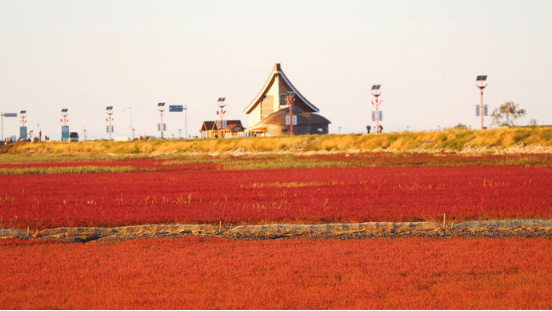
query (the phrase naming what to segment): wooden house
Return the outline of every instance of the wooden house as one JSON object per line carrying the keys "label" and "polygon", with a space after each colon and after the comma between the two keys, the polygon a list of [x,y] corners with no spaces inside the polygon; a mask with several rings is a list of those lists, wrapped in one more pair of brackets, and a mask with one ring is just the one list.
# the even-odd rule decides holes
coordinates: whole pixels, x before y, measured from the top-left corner
{"label": "wooden house", "polygon": [[[246,131],[247,135],[258,136],[274,136],[288,134],[290,129],[290,122],[293,122],[293,131],[295,135],[308,134],[324,134],[328,133],[328,125],[332,122],[318,114],[319,109],[307,100],[295,87],[286,76],[282,70],[280,64],[276,63],[267,80],[261,90],[249,105],[245,108],[243,112],[248,115],[249,127]],[[289,117],[289,106],[285,97],[292,93],[295,95],[292,111],[294,123]]]}
{"label": "wooden house", "polygon": [[223,120],[223,127],[220,126],[220,121],[204,121],[200,130],[200,138],[221,138],[228,137],[226,138],[239,137],[244,137],[244,133],[245,129],[241,123],[241,120]]}

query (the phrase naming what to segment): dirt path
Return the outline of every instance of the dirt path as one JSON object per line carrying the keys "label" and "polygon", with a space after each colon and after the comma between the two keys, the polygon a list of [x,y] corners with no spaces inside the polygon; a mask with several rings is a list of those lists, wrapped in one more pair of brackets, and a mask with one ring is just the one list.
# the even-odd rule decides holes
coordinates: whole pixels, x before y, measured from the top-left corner
{"label": "dirt path", "polygon": [[552,220],[495,220],[493,221],[474,221],[445,225],[433,222],[377,222],[355,223],[342,223],[307,225],[297,224],[284,224],[229,226],[176,224],[166,225],[146,225],[108,228],[92,227],[67,227],[43,230],[32,233],[17,229],[0,229],[0,238],[49,239],[67,242],[118,241],[140,238],[171,238],[195,236],[211,238],[258,239],[273,239],[299,237],[304,237],[318,239],[350,239],[416,237],[420,236],[438,238],[447,238],[456,236],[493,238],[517,236],[522,237],[552,237]]}

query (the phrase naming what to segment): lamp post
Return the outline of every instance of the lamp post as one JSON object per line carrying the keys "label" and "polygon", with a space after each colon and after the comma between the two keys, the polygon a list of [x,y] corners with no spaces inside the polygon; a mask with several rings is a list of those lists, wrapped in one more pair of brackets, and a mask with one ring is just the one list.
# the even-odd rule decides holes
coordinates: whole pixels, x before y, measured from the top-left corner
{"label": "lamp post", "polygon": [[187,139],[187,105],[184,105],[184,109],[183,107],[185,117],[184,128],[184,139]]}
{"label": "lamp post", "polygon": [[483,100],[483,89],[489,84],[485,84],[486,78],[487,80],[487,75],[478,75],[476,79],[477,84],[476,85],[480,90],[480,102],[478,109],[476,109],[476,116],[480,115],[481,121],[481,129],[484,129],[484,116],[488,115],[487,110],[485,105],[484,107]]}
{"label": "lamp post", "polygon": [[132,107],[125,107],[124,106],[123,111],[126,111],[126,109],[130,109],[130,113],[131,119],[130,126],[132,139],[134,140],[135,136],[135,130],[133,126],[133,120],[132,111]]}
{"label": "lamp post", "polygon": [[226,112],[223,108],[227,105],[223,102],[225,102],[225,98],[219,98],[218,101],[219,110],[217,110],[217,115],[220,115],[221,118],[219,132],[220,130],[220,138],[224,137],[223,136],[224,123],[223,122],[223,117]]}
{"label": "lamp post", "polygon": [[27,122],[27,120],[25,120],[26,116],[26,110],[21,110],[20,113],[20,121],[21,125],[20,130],[20,138],[25,139],[27,139],[27,128],[25,125]]}
{"label": "lamp post", "polygon": [[372,118],[376,123],[376,133],[380,133],[381,132],[379,122],[382,118],[381,117],[381,113],[379,110],[379,106],[381,105],[382,101],[383,100],[379,100],[379,95],[380,97],[381,93],[380,89],[381,85],[373,85],[372,88],[372,94],[375,98],[375,102],[373,101],[371,102],[372,104],[375,108],[375,114],[373,114]]}
{"label": "lamp post", "polygon": [[65,141],[69,139],[69,127],[67,124],[69,120],[67,117],[68,117],[68,110],[67,108],[63,108],[61,111],[62,119],[59,121],[63,123],[62,128],[62,141]]}
{"label": "lamp post", "polygon": [[165,109],[165,103],[158,103],[158,108],[157,108],[160,113],[160,123],[158,127],[158,129],[161,133],[161,139],[163,139],[163,132],[165,129],[165,125],[163,122],[163,113]]}
{"label": "lamp post", "polygon": [[113,130],[112,122],[113,118],[112,119],[113,110],[113,106],[107,106],[106,109],[106,113],[107,115],[106,120],[108,123],[107,127],[107,131],[109,134],[109,140],[112,140],[112,136]]}
{"label": "lamp post", "polygon": [[289,118],[290,122],[289,121],[290,129],[290,136],[293,136],[293,127],[294,123],[293,112],[293,106],[295,99],[295,93],[291,92],[290,92],[286,94],[286,103],[288,104],[290,112]]}

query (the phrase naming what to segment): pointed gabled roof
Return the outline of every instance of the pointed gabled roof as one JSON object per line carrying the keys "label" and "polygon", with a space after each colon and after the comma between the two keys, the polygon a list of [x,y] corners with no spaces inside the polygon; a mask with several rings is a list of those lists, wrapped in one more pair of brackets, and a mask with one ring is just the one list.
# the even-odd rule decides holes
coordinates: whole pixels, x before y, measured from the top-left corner
{"label": "pointed gabled roof", "polygon": [[[219,130],[217,121],[203,121],[203,123],[200,131],[202,131]],[[226,120],[227,125],[225,129],[232,130],[235,128],[239,131],[239,128],[244,128],[241,122],[241,120]]]}
{"label": "pointed gabled roof", "polygon": [[204,121],[203,123],[200,131],[218,130],[217,123],[214,121]]}
{"label": "pointed gabled roof", "polygon": [[273,68],[272,72],[261,90],[255,98],[250,104],[249,106],[244,109],[244,114],[249,114],[254,108],[261,100],[263,95],[267,92],[274,81],[276,77],[280,77],[286,84],[306,106],[312,110],[311,112],[319,112],[319,109],[308,101],[293,85],[283,72],[279,63],[276,63]]}

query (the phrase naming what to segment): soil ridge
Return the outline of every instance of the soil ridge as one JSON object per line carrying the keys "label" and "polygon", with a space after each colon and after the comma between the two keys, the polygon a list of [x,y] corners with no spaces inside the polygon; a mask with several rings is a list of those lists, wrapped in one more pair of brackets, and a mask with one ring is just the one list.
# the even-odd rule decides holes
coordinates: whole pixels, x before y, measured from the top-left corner
{"label": "soil ridge", "polygon": [[49,239],[67,242],[116,241],[144,238],[183,237],[188,236],[229,238],[242,239],[269,239],[299,237],[354,239],[363,238],[419,236],[438,237],[464,236],[471,237],[496,237],[511,236],[534,237],[538,236],[552,238],[552,220],[531,219],[521,220],[509,220],[470,221],[459,223],[415,222],[373,222],[351,223],[305,224],[282,224],[248,225],[235,226],[231,225],[193,224],[155,224],[106,228],[102,227],[65,227],[41,230],[34,233],[26,232],[20,229],[0,229],[0,238],[41,239]]}

